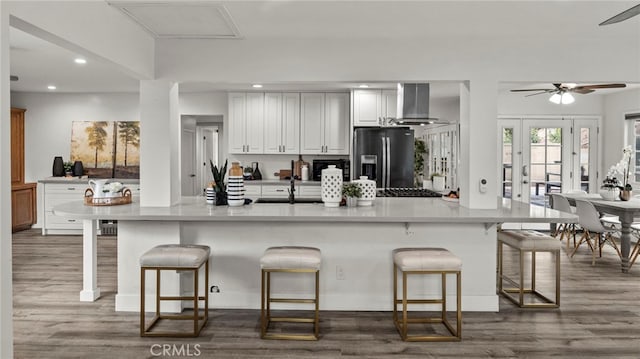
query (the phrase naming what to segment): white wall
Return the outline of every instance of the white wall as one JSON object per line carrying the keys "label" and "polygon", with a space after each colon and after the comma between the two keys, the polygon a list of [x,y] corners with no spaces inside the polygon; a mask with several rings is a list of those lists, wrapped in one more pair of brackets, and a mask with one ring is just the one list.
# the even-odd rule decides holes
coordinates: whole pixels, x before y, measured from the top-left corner
{"label": "white wall", "polygon": [[[604,112],[602,142],[602,164],[601,173],[605,173],[613,165],[619,162],[622,157],[622,147],[627,144],[633,144],[633,142],[628,142],[632,133],[627,133],[626,130],[627,121],[624,120],[626,113],[640,113],[640,90],[634,90],[615,93],[604,97]],[[637,183],[634,189],[639,188]]]}

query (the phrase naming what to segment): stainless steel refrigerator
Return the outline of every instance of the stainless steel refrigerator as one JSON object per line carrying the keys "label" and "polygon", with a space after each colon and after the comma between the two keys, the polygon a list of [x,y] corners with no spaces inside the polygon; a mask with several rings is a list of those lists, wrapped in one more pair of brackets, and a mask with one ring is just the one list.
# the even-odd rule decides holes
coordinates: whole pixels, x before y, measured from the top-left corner
{"label": "stainless steel refrigerator", "polygon": [[355,178],[366,175],[370,179],[374,179],[378,188],[403,188],[414,187],[414,130],[407,127],[388,127],[386,128],[357,128],[354,132],[354,170]]}

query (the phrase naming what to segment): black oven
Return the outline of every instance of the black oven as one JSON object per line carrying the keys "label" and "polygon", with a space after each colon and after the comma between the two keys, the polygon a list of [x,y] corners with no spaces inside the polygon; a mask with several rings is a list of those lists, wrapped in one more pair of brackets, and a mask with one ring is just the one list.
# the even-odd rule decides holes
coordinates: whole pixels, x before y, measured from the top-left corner
{"label": "black oven", "polygon": [[334,165],[338,168],[342,169],[343,173],[343,181],[350,181],[350,169],[349,160],[338,159],[336,160],[313,160],[312,165],[312,180],[317,181],[321,181],[321,171],[326,168],[330,165]]}

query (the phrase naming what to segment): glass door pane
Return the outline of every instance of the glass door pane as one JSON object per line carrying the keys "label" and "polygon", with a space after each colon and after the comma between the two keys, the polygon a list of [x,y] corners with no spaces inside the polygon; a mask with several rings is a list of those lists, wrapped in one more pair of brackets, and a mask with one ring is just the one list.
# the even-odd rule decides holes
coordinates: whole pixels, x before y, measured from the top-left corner
{"label": "glass door pane", "polygon": [[597,127],[598,123],[597,119],[578,119],[574,121],[573,166],[572,171],[573,185],[571,190],[575,191],[598,192],[597,177],[597,148],[598,134]]}
{"label": "glass door pane", "polygon": [[501,178],[502,198],[512,198],[513,189],[513,128],[502,128],[502,147],[501,145],[502,153],[502,171]]}

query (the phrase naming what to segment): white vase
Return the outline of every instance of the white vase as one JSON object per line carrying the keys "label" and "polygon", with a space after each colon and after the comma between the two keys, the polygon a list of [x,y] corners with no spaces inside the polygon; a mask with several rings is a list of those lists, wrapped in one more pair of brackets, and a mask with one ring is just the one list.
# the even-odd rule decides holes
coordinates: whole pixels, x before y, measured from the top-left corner
{"label": "white vase", "polygon": [[205,195],[207,204],[215,204],[216,198],[215,189],[213,188],[206,188]]}
{"label": "white vase", "polygon": [[443,176],[435,176],[432,178],[433,184],[433,190],[438,191],[444,191],[445,187],[445,177]]}
{"label": "white vase", "polygon": [[602,197],[604,200],[611,201],[615,201],[619,196],[620,190],[617,188],[600,188],[599,193]]}
{"label": "white vase", "polygon": [[357,184],[361,188],[362,194],[358,201],[358,206],[371,206],[376,197],[376,182],[373,180],[369,180],[367,176],[360,176],[360,179],[351,181]]}
{"label": "white vase", "polygon": [[321,197],[325,207],[339,207],[342,197],[342,191],[343,179],[342,170],[335,167],[335,165],[329,165],[328,168],[321,170]]}
{"label": "white vase", "polygon": [[359,199],[356,197],[346,197],[346,203],[348,207],[357,207]]}

